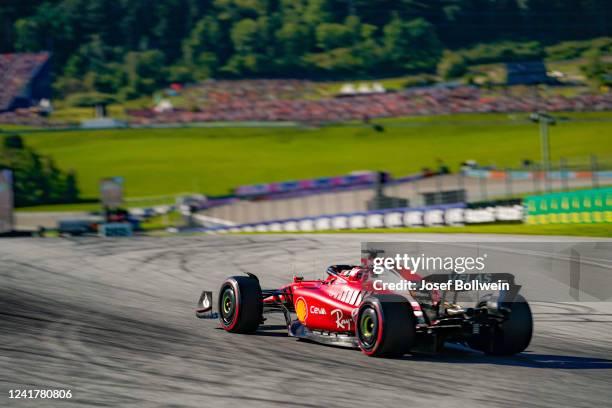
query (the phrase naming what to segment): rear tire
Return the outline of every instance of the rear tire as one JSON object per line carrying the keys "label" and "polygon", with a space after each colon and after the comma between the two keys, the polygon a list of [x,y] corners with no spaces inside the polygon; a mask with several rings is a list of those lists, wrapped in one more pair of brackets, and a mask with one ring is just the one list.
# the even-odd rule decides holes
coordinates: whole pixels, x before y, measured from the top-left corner
{"label": "rear tire", "polygon": [[252,277],[234,276],[226,279],[221,286],[219,293],[219,302],[218,306],[220,323],[226,331],[236,333],[252,333],[256,331],[262,319],[263,307],[262,291],[258,280]]}
{"label": "rear tire", "polygon": [[414,343],[415,337],[415,319],[411,305],[403,296],[392,294],[371,295],[364,300],[358,311],[356,325],[356,335],[359,347],[366,355],[380,357],[398,357],[408,352]]}
{"label": "rear tire", "polygon": [[488,347],[481,348],[486,354],[497,356],[507,356],[520,353],[526,349],[529,345],[532,337],[533,327],[533,320],[531,311],[528,303],[522,295],[517,295],[513,302],[503,303],[501,306],[511,310],[507,319],[495,329],[489,341]]}

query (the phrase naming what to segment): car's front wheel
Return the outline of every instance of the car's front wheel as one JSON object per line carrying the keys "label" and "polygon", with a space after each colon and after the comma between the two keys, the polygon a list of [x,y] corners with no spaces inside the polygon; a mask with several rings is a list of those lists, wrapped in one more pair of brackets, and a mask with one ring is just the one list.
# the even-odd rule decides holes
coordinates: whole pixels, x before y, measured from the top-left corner
{"label": "car's front wheel", "polygon": [[219,302],[218,306],[220,323],[226,331],[237,333],[252,333],[256,331],[261,321],[263,308],[262,293],[258,280],[252,277],[234,276],[226,279],[222,285],[219,292]]}

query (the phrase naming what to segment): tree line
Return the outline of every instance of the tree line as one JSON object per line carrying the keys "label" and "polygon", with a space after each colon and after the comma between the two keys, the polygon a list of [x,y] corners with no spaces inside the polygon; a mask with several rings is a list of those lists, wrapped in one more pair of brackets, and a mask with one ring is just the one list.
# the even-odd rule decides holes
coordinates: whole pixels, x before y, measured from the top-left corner
{"label": "tree line", "polygon": [[165,83],[199,80],[214,77],[319,77],[380,76],[434,71],[445,49],[455,49],[484,42],[533,40],[546,43],[611,35],[612,4],[605,0],[231,0],[9,0],[0,4],[0,52],[51,50],[54,56],[53,67],[56,89],[62,94],[93,91],[112,94],[127,98],[150,93]]}
{"label": "tree line", "polygon": [[40,154],[25,144],[21,136],[14,134],[0,138],[0,169],[7,168],[13,171],[13,187],[15,207],[45,204],[70,203],[77,202],[79,198],[79,192],[76,175],[74,171],[63,172],[56,166],[52,158]]}

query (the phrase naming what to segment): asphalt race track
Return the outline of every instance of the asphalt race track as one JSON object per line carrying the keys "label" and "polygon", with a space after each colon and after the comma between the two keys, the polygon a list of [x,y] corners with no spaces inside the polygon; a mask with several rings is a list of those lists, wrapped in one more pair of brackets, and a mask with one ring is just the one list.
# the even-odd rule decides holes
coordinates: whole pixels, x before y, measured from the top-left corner
{"label": "asphalt race track", "polygon": [[[304,407],[388,406],[399,407],[601,407],[612,405],[612,303],[533,303],[535,318],[534,339],[526,352],[512,358],[494,358],[456,346],[437,356],[411,355],[395,360],[369,358],[358,351],[323,346],[287,337],[276,321],[269,321],[279,330],[252,335],[231,335],[217,328],[217,321],[199,320],[194,317],[194,304],[204,287],[216,291],[223,277],[245,271],[257,273],[266,288],[286,283],[296,273],[308,278],[323,277],[326,264],[358,262],[361,241],[373,236],[341,235],[202,236],[119,239],[84,238],[76,239],[9,239],[0,241],[0,407],[46,406],[151,407],[279,406]],[[63,400],[8,399],[8,389],[50,389],[71,389],[74,398]],[[439,235],[386,235],[386,240],[439,240]],[[463,240],[475,237],[452,235],[443,239]],[[500,238],[478,236],[479,240]]]}

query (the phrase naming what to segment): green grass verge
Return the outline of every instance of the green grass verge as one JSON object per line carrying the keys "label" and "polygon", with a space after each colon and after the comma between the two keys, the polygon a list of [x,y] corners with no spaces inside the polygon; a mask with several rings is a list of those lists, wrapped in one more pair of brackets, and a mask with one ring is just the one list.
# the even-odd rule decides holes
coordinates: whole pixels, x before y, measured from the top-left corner
{"label": "green grass verge", "polygon": [[20,125],[6,124],[0,123],[0,133],[12,133],[20,131],[28,131],[33,129],[37,128],[33,126]]}
{"label": "green grass verge", "polygon": [[[17,212],[76,212],[86,211],[90,212],[95,211],[101,211],[102,207],[101,203],[97,202],[91,203],[82,203],[60,204],[55,204],[16,208]],[[167,198],[159,199],[145,199],[124,203],[123,208],[140,208],[153,207],[163,205],[171,205],[175,204],[175,200],[171,197]]]}
{"label": "green grass verge", "polygon": [[101,203],[75,203],[73,204],[58,204],[44,205],[28,207],[24,207],[16,208],[15,212],[78,212],[85,211],[89,212],[94,211],[102,211]]}
{"label": "green grass verge", "polygon": [[182,222],[182,215],[178,212],[174,211],[164,215],[160,215],[149,218],[149,219],[141,224],[142,229],[145,231],[150,231],[161,230],[165,229],[169,227],[174,227],[179,226]]}
{"label": "green grass verge", "polygon": [[[419,171],[426,166],[435,166],[435,158],[441,158],[455,170],[464,159],[474,159],[483,164],[494,164],[502,167],[515,166],[524,158],[539,159],[539,136],[537,126],[524,122],[525,116],[485,115],[481,114],[392,119],[377,121],[387,126],[382,133],[361,124],[344,124],[319,128],[234,128],[138,129],[87,131],[63,131],[23,133],[27,143],[43,154],[52,156],[61,169],[76,169],[83,197],[97,197],[99,178],[119,175],[125,177],[127,197],[178,193],[184,191],[200,191],[206,194],[224,194],[237,185],[346,174],[356,170],[387,170],[398,176]],[[563,156],[612,155],[612,145],[608,142],[612,130],[612,120],[612,112],[595,115],[564,115],[578,120],[561,123],[550,130],[552,160]]]}

